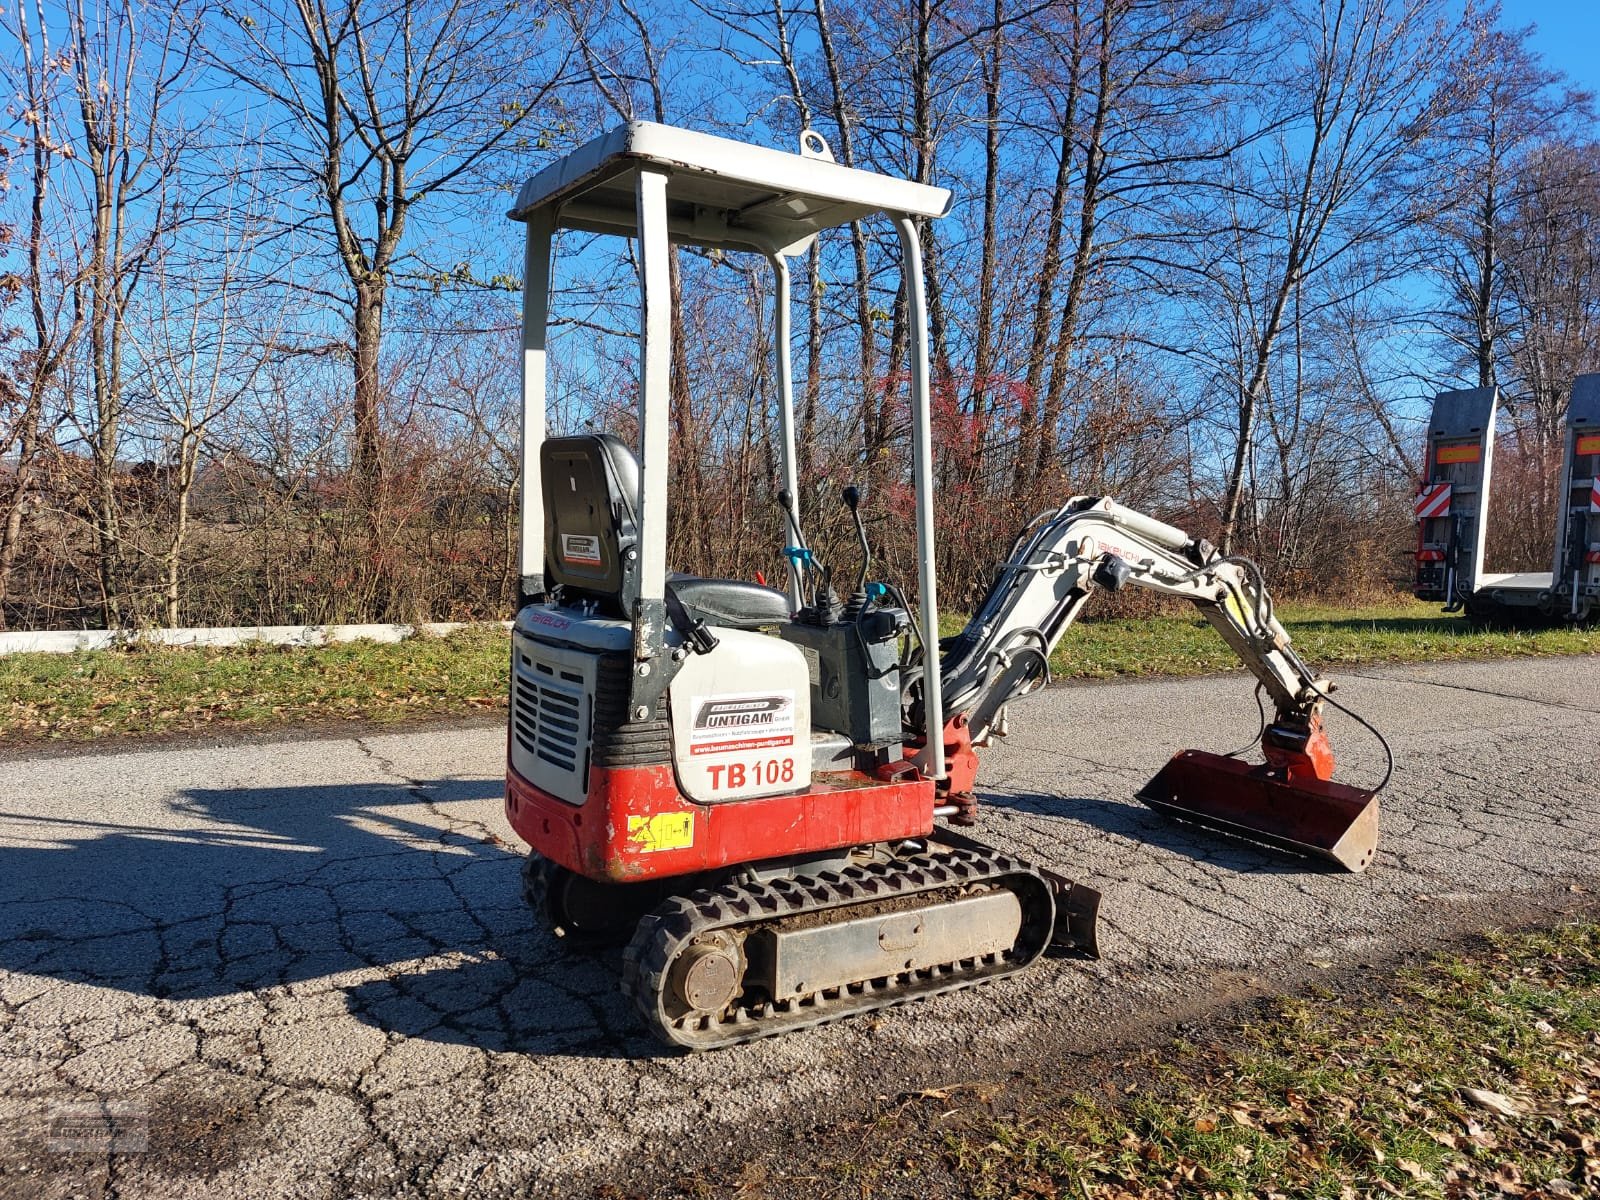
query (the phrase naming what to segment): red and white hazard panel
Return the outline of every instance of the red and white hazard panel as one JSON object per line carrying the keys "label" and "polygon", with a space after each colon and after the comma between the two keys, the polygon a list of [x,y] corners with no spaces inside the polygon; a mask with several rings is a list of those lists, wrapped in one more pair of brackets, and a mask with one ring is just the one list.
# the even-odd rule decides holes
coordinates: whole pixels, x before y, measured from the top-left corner
{"label": "red and white hazard panel", "polygon": [[1420,521],[1444,516],[1450,513],[1451,483],[1438,483],[1424,484],[1416,497],[1415,505],[1416,519]]}
{"label": "red and white hazard panel", "polygon": [[1589,508],[1591,513],[1600,512],[1600,479],[1596,479],[1591,485]]}

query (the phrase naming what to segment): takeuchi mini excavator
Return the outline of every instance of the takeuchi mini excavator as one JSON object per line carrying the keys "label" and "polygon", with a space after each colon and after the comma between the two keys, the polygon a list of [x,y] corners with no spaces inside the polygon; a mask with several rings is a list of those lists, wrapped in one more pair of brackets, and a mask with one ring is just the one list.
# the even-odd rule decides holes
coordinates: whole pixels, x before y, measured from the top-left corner
{"label": "takeuchi mini excavator", "polygon": [[[1138,795],[1166,814],[1361,871],[1375,853],[1377,794],[1336,783],[1321,716],[1333,690],[1296,656],[1256,568],[1164,523],[1100,497],[1074,497],[1021,531],[976,614],[955,638],[939,640],[926,315],[917,221],[946,213],[948,191],[835,164],[823,140],[807,130],[798,155],[654,124],[630,123],[589,142],[525,182],[511,216],[527,225],[524,303],[520,609],[512,636],[506,815],[531,849],[524,875],[526,897],[570,943],[625,943],[622,985],[655,1035],[691,1050],[724,1046],[976,984],[1021,970],[1049,951],[1096,955],[1096,891],[975,841],[977,748],[1005,733],[1007,705],[1048,682],[1050,652],[1096,592],[1139,586],[1192,601],[1254,674],[1275,707],[1260,736],[1266,762],[1183,750]],[[919,566],[915,581],[874,581],[855,489],[843,490],[861,542],[852,586],[841,596],[804,535],[794,441],[788,263],[824,231],[878,217],[898,230],[910,317],[911,463]],[[781,477],[772,522],[789,565],[786,588],[668,573],[669,247],[676,242],[764,256],[773,272]],[[553,236],[562,227],[634,238],[641,299],[637,445],[610,435],[545,436],[546,336]]]}

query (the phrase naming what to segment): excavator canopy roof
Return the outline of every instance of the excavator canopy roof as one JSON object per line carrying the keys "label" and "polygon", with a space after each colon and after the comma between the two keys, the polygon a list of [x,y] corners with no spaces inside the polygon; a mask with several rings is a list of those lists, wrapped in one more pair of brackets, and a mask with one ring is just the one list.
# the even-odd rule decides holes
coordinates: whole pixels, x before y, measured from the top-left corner
{"label": "excavator canopy roof", "polygon": [[784,254],[798,253],[817,232],[881,213],[893,216],[940,217],[949,209],[950,191],[833,163],[823,140],[809,130],[802,138],[802,154],[765,148],[702,133],[645,122],[633,122],[612,129],[549,165],[522,184],[511,218],[526,221],[541,207],[554,207],[556,226],[629,236],[637,235],[635,177],[641,164],[668,169],[667,214],[671,239],[710,247]]}

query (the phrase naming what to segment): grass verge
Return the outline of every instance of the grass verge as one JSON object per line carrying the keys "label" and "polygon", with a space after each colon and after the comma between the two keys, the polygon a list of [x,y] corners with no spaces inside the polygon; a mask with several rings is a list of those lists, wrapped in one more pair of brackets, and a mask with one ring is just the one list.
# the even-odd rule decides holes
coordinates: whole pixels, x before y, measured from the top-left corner
{"label": "grass verge", "polygon": [[1490,937],[1470,951],[1440,956],[1388,978],[1361,980],[1342,991],[1323,988],[1306,997],[1259,1002],[1252,1018],[1219,1031],[1217,1043],[1155,1046],[1119,1064],[1112,1076],[1063,1091],[1060,1079],[953,1084],[897,1098],[871,1124],[814,1132],[809,1145],[750,1163],[738,1177],[737,1192],[680,1181],[672,1195],[764,1197],[1063,1197],[1091,1200],[1185,1196],[1216,1198],[1270,1197],[1567,1197],[1600,1195],[1600,929],[1587,921],[1544,932]]}
{"label": "grass verge", "polygon": [[[359,642],[319,648],[252,646],[221,649],[140,648],[70,654],[22,654],[0,657],[0,745],[48,742],[353,720],[391,722],[419,716],[469,715],[503,708],[505,696],[506,634],[486,626],[441,638],[420,637],[394,645]],[[1485,629],[1413,601],[1357,610],[1285,605],[1280,613],[1307,662],[1326,668],[1363,663],[1426,661],[1517,655],[1600,653],[1600,632],[1558,628],[1522,632]],[[1235,668],[1239,662],[1209,626],[1193,616],[1159,616],[1086,621],[1067,633],[1052,663],[1058,679],[1204,674]]]}
{"label": "grass verge", "polygon": [[264,727],[347,720],[394,722],[416,717],[478,714],[505,708],[507,636],[498,626],[463,630],[445,637],[418,636],[395,645],[361,641],[312,648],[258,645],[223,648],[144,647],[65,654],[19,654],[0,657],[0,744],[93,740],[101,737]]}
{"label": "grass verge", "polygon": [[[1550,628],[1523,631],[1489,628],[1440,611],[1437,604],[1409,601],[1357,609],[1287,604],[1279,606],[1279,615],[1303,659],[1316,668],[1331,670],[1340,665],[1454,660],[1493,657],[1600,653],[1600,629]],[[1121,676],[1206,674],[1237,668],[1238,659],[1203,618],[1185,616],[1160,616],[1152,618],[1095,620],[1073,627],[1052,657],[1052,670],[1063,678],[1109,678]]]}

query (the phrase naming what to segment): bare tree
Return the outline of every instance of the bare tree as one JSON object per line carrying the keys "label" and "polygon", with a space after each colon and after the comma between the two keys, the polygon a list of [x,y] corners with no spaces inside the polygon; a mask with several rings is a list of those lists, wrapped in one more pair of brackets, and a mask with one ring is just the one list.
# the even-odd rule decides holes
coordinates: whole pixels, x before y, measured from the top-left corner
{"label": "bare tree", "polygon": [[172,121],[169,105],[188,77],[193,43],[177,8],[127,0],[92,8],[82,0],[71,0],[67,11],[75,124],[72,132],[73,156],[81,171],[88,214],[84,323],[92,385],[92,404],[71,415],[90,451],[93,469],[90,505],[103,619],[109,629],[127,618],[127,571],[117,484],[126,404],[124,366],[129,305],[146,271],[181,221],[184,210],[171,187],[186,144],[184,131]]}
{"label": "bare tree", "polygon": [[1542,454],[1559,445],[1571,381],[1577,374],[1600,369],[1600,143],[1554,143],[1529,154],[1518,175],[1518,197],[1504,222],[1503,235],[1508,297],[1513,314],[1510,356],[1526,437]]}
{"label": "bare tree", "polygon": [[[858,220],[850,225],[851,246],[855,270],[854,275],[855,323],[858,330],[861,396],[860,403],[863,449],[869,461],[875,459],[882,444],[884,422],[879,419],[873,400],[877,375],[877,323],[871,296],[871,285],[866,236]],[[853,167],[857,165],[853,113],[848,101],[841,60],[825,0],[814,0],[813,10],[829,88],[830,108],[836,132],[836,143],[841,163]]]}
{"label": "bare tree", "polygon": [[1591,96],[1564,84],[1563,76],[1545,66],[1529,43],[1533,29],[1503,30],[1495,25],[1496,9],[1476,18],[1470,42],[1450,65],[1445,82],[1450,108],[1440,130],[1440,146],[1453,168],[1439,197],[1418,197],[1431,219],[1430,262],[1443,277],[1442,290],[1448,306],[1438,319],[1445,336],[1459,348],[1480,388],[1495,384],[1505,327],[1505,277],[1501,237],[1508,213],[1522,202],[1520,169],[1530,153],[1549,140],[1594,119]]}
{"label": "bare tree", "polygon": [[[1097,4],[1072,3],[1033,19],[1036,31],[1022,66],[1038,84],[1027,117],[1042,159],[1054,167],[1031,308],[1024,380],[1027,400],[1014,469],[1017,486],[1036,486],[1050,473],[1072,465],[1061,458],[1060,434],[1067,399],[1078,380],[1073,357],[1085,351],[1091,303],[1095,296],[1117,296],[1129,316],[1141,307],[1141,294],[1175,291],[1174,250],[1193,235],[1182,217],[1188,196],[1212,190],[1211,170],[1251,137],[1222,119],[1246,98],[1240,84],[1256,67],[1251,41],[1263,18],[1255,3],[1148,3],[1143,0],[1107,0]],[[1101,331],[1110,338],[1123,336],[1115,328]]]}
{"label": "bare tree", "polygon": [[1272,86],[1286,107],[1275,119],[1280,131],[1257,151],[1232,159],[1222,233],[1213,240],[1224,252],[1206,271],[1229,327],[1230,359],[1218,364],[1231,394],[1231,446],[1220,508],[1220,542],[1228,550],[1239,533],[1255,440],[1281,337],[1308,283],[1357,249],[1392,239],[1415,220],[1411,199],[1433,185],[1422,180],[1424,140],[1442,114],[1437,75],[1461,32],[1438,0],[1324,0],[1283,12],[1281,69]]}
{"label": "bare tree", "polygon": [[194,237],[194,250],[184,255],[168,251],[149,264],[142,326],[129,342],[166,449],[164,468],[171,508],[159,553],[161,614],[167,627],[180,625],[184,601],[183,570],[195,486],[214,428],[236,404],[253,396],[266,363],[276,354],[282,313],[263,312],[256,287],[261,277],[253,262],[262,206],[252,178],[238,179],[205,222],[205,238]]}
{"label": "bare tree", "polygon": [[[6,421],[0,428],[0,460],[14,454],[13,467],[0,502],[0,629],[6,624],[6,606],[41,457],[50,443],[55,422],[46,418],[49,393],[83,327],[82,273],[52,209],[52,177],[62,152],[70,152],[57,110],[63,88],[69,86],[66,61],[54,50],[42,0],[20,3],[4,11],[7,31],[18,45],[19,56],[7,76],[20,110],[12,112],[22,153],[28,211],[22,233],[23,270],[6,275],[5,298],[20,297],[26,306],[25,328],[19,334],[13,367],[0,381],[0,410]],[[15,231],[6,231],[3,241],[12,244]]]}
{"label": "bare tree", "polygon": [[484,192],[489,159],[533,146],[530,130],[557,115],[557,96],[566,83],[570,47],[549,34],[545,16],[535,7],[470,3],[466,0],[402,0],[386,5],[328,0],[276,0],[267,4],[220,5],[210,47],[214,67],[262,97],[271,112],[267,172],[281,183],[292,228],[315,231],[328,252],[338,283],[325,284],[300,264],[305,292],[337,300],[349,316],[355,475],[361,503],[375,522],[382,491],[382,367],[386,303],[397,280],[452,280],[458,273],[417,236],[418,214],[438,213],[421,232],[436,236],[446,233],[454,204]]}
{"label": "bare tree", "polygon": [[[617,21],[602,26],[575,0],[565,0],[569,27],[593,87],[614,115],[628,121],[642,115],[658,123],[667,122],[674,107],[668,104],[668,60],[675,48],[671,23],[658,11],[637,0],[613,0]],[[669,491],[673,513],[674,543],[683,563],[709,564],[714,554],[702,460],[705,448],[691,394],[689,352],[685,336],[683,266],[675,250],[669,260],[669,288],[671,317],[671,361],[669,385],[669,424],[674,450],[670,466]],[[691,100],[683,94],[680,104]]]}

